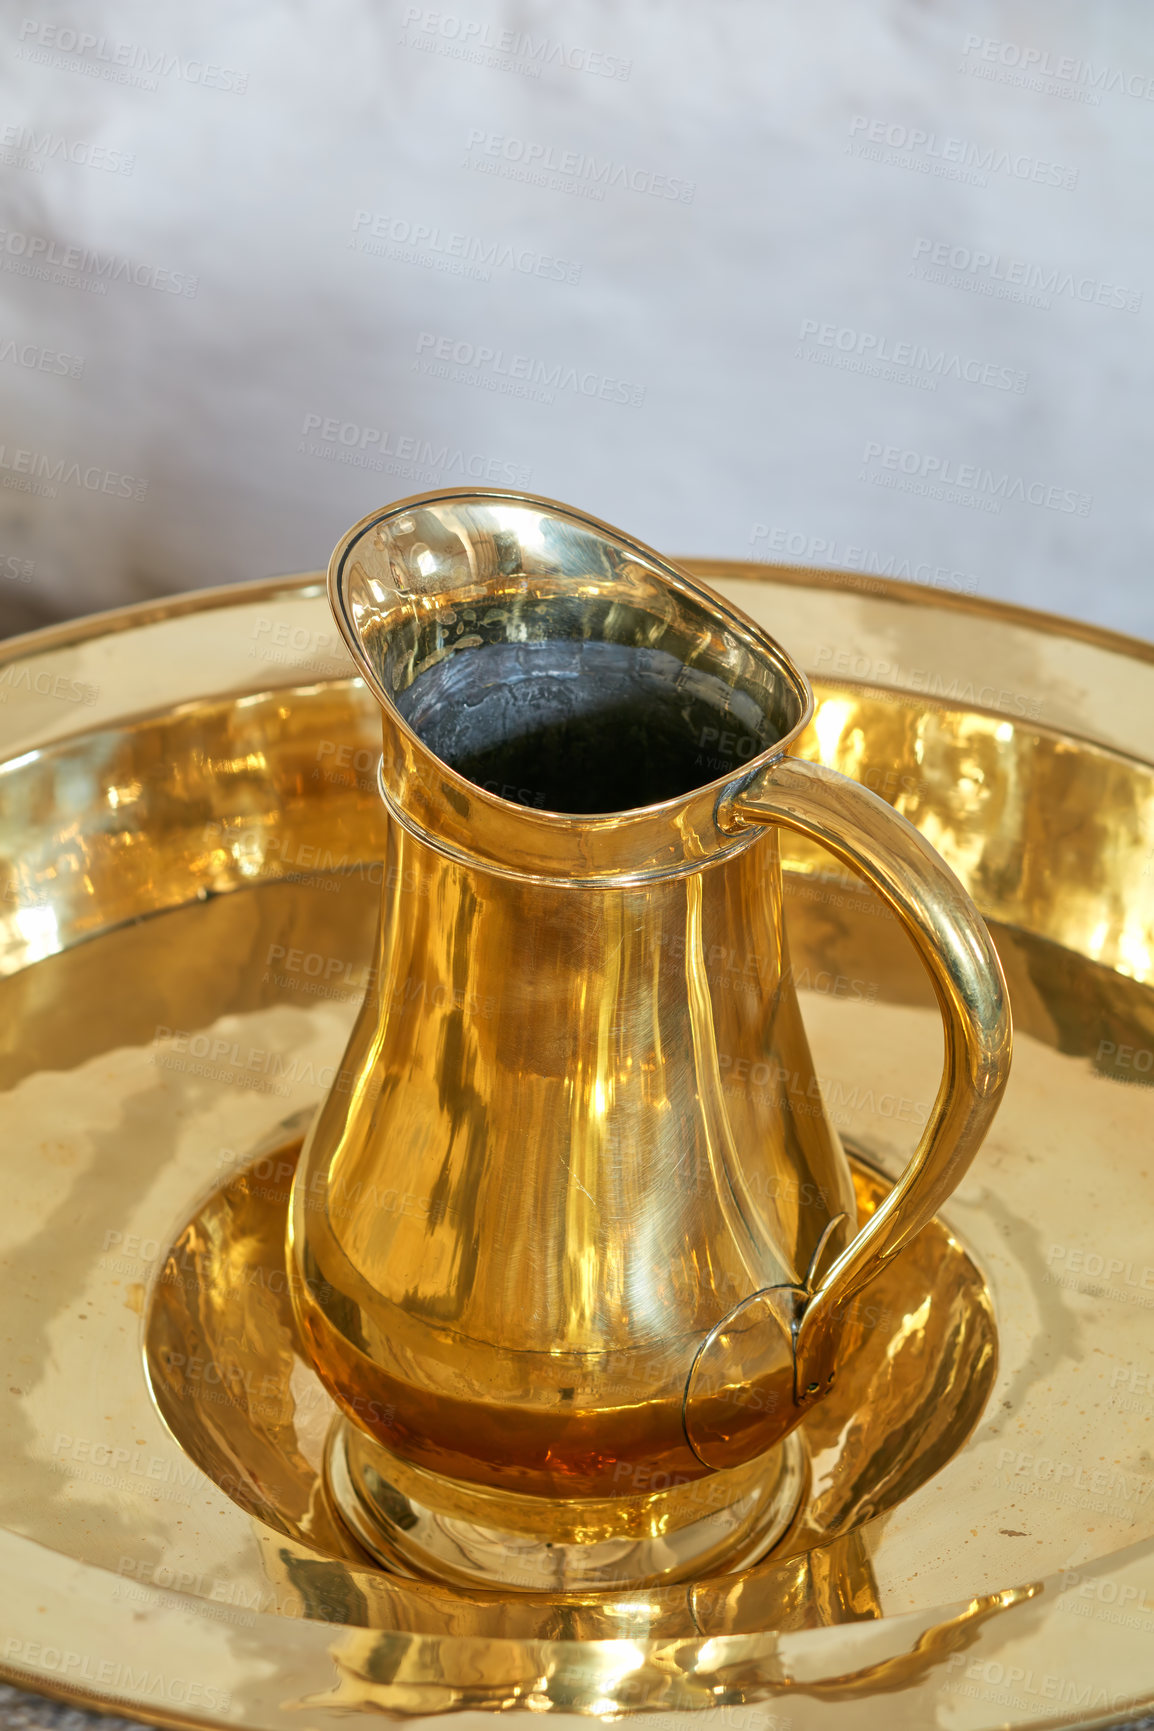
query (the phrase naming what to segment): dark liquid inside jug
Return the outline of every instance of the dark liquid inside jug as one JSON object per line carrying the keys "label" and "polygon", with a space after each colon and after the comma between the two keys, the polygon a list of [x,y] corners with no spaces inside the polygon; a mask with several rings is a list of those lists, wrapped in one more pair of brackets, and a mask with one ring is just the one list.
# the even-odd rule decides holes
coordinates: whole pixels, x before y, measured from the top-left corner
{"label": "dark liquid inside jug", "polygon": [[514,803],[575,815],[614,813],[660,803],[740,770],[774,742],[774,730],[754,704],[707,670],[686,665],[664,651],[603,641],[501,643],[461,649],[421,675],[396,698],[397,708],[426,745],[447,764],[480,787]]}

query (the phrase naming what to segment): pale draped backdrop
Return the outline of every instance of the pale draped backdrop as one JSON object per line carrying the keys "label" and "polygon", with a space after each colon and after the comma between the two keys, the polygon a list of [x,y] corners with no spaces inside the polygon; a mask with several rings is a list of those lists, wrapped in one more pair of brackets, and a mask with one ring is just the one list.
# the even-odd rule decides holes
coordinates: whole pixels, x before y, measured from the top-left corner
{"label": "pale draped backdrop", "polygon": [[834,565],[1030,605],[1154,638],[1149,421],[1154,250],[1154,9],[1138,0],[1075,5],[1023,0],[568,0],[563,4],[452,0],[437,8],[385,0],[22,1],[2,8],[9,97],[1,117],[0,628],[9,632],[173,591],[319,567],[344,527],[390,499],[457,483],[524,487],[589,509],[670,553]]}

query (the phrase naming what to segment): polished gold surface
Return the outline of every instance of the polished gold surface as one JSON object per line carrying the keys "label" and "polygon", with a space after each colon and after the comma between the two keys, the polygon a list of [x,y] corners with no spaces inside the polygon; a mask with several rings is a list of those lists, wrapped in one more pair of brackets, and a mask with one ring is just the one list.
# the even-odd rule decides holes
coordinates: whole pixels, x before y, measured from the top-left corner
{"label": "polished gold surface", "polygon": [[[798,1475],[768,1461],[760,1485],[777,1485],[775,1513],[753,1505],[743,1467],[777,1447],[842,1370],[839,1313],[952,1191],[988,1130],[1009,1070],[1010,1026],[1003,977],[984,925],[962,887],[904,817],[836,772],[787,757],[815,707],[806,681],[769,634],[638,543],[575,510],[518,494],[430,494],[367,517],[338,544],[329,572],[332,609],[383,717],[381,790],[390,814],[379,938],[363,1005],[335,1085],[307,1139],[289,1218],[293,1303],[318,1372],[351,1423],[381,1447],[346,1436],[334,1451],[334,1497],[371,1550],[431,1570],[426,1524],[387,1516],[412,1467],[451,1578],[568,1588],[685,1579],[776,1539],[796,1507]],[[906,1178],[860,1236],[849,1170],[817,1091],[786,944],[775,821],[803,830],[863,869],[905,920],[938,988],[946,1021],[946,1079]],[[656,1475],[675,1488],[657,1526],[638,1488]],[[767,1077],[756,1101],[731,1080],[755,1065]]]}
{"label": "polished gold surface", "polygon": [[[284,1228],[300,1142],[271,1146],[224,1180],[177,1236],[165,1257],[146,1317],[145,1349],[150,1381],[161,1413],[184,1452],[240,1506],[291,1539],[342,1603],[361,1595],[368,1626],[382,1627],[401,1614],[406,1626],[442,1630],[450,1613],[458,1630],[470,1619],[478,1633],[494,1626],[491,1597],[443,1590],[461,1535],[437,1529],[427,1510],[439,1487],[427,1474],[394,1461],[402,1490],[374,1514],[405,1533],[411,1558],[415,1532],[429,1558],[426,1582],[381,1581],[332,1517],[316,1454],[337,1412],[297,1331],[285,1277]],[[752,1530],[724,1535],[714,1559],[703,1558],[694,1574],[694,1603],[725,1594],[727,1627],[737,1629],[755,1602],[762,1617],[788,1560],[846,1536],[933,1476],[966,1441],[987,1400],[996,1371],[996,1331],[988,1291],[974,1263],[936,1220],[906,1248],[844,1320],[846,1374],[831,1397],[810,1410],[782,1466],[776,1452],[734,1473],[714,1475],[693,1488],[699,1513],[735,1506]],[[682,1525],[678,1494],[656,1470],[635,1499],[540,1501],[539,1534],[621,1546],[640,1530],[665,1537]],[[806,1494],[791,1529],[769,1559],[728,1582],[731,1546],[745,1544],[747,1566],[768,1549],[757,1518],[759,1481],[783,1471],[809,1476],[809,1461],[823,1460],[821,1479],[785,1498],[791,1508]],[[530,1576],[539,1561],[527,1546],[520,1585],[540,1589],[502,1608],[501,1625],[537,1635],[547,1632],[558,1603],[558,1583]],[[586,1639],[612,1637],[627,1593],[589,1590],[564,1597],[577,1607]],[[459,1512],[472,1527],[501,1534],[506,1568],[510,1545],[499,1492],[475,1491]],[[689,1638],[697,1628],[683,1592],[667,1588],[649,1602],[662,1607],[661,1631]],[[861,1218],[872,1217],[891,1187],[859,1162],[853,1173]],[[824,1621],[814,1601],[790,1587],[790,1603],[773,1617]],[[211,1400],[193,1367],[219,1366]],[[371,1453],[352,1460],[365,1476]]]}
{"label": "polished gold surface", "polygon": [[368,1553],[389,1570],[466,1587],[507,1588],[566,1596],[646,1587],[661,1583],[701,1583],[719,1570],[734,1573],[777,1551],[801,1512],[809,1477],[805,1440],[796,1432],[742,1469],[665,1490],[666,1473],[657,1472],[641,1482],[658,1484],[658,1492],[591,1498],[534,1497],[446,1480],[384,1449],[370,1434],[343,1417],[329,1433],[325,1468],[326,1486],[335,1508]]}
{"label": "polished gold surface", "polygon": [[[406,1622],[405,1583],[366,1568],[388,1607],[369,1629],[359,1601],[328,1594],[286,1535],[226,1495],[163,1425],[144,1376],[143,1320],[167,1244],[294,1110],[310,1114],[336,1076],[364,977],[383,880],[376,706],[350,678],[315,578],[145,609],[7,645],[0,666],[0,911],[5,939],[0,1025],[4,1164],[0,1664],[13,1681],[164,1721],[335,1728],[351,1708],[417,1715],[473,1706],[609,1713],[711,1707],[719,1731],[771,1723],[974,1727],[1103,1723],[1154,1702],[1154,1512],[1149,1381],[1154,909],[1154,665],[1145,646],[1015,612],[857,579],[698,564],[696,571],[765,623],[816,677],[819,709],[800,747],[892,800],[946,859],[990,921],[1016,1012],[1015,1070],[989,1141],[943,1213],[989,1283],[998,1320],[998,1377],[977,1429],[934,1478],[890,1487],[886,1512],[784,1564],[758,1585],[745,1574],[627,1596],[614,1639],[586,1640],[582,1609],[557,1604],[535,1634],[533,1594],[479,1595],[465,1622],[450,1588],[420,1587],[443,1621]],[[893,920],[819,851],[785,837],[782,845],[792,963],[826,1113],[896,1181],[931,1108],[943,1058],[939,1010]],[[836,1498],[837,1479],[818,1449],[813,1484]],[[663,1622],[673,1600],[690,1609],[699,1634]],[[325,1435],[312,1435],[310,1463],[319,1472]],[[218,1365],[192,1371],[215,1394]]]}
{"label": "polished gold surface", "polygon": [[[876,794],[821,764],[777,757],[722,797],[722,824],[739,832],[747,824],[781,825],[821,845],[877,891],[903,927],[930,976],[944,1018],[945,1070],[932,1113],[911,1162],[889,1198],[825,1272],[808,1277],[792,1343],[796,1391],[815,1394],[830,1382],[843,1357],[839,1335],[839,1312],[927,1222],[953,1191],[988,1133],[1010,1072],[1011,1024],[1004,976],[987,928],[953,873],[913,827]],[[729,1373],[739,1389],[752,1383],[744,1354]]]}

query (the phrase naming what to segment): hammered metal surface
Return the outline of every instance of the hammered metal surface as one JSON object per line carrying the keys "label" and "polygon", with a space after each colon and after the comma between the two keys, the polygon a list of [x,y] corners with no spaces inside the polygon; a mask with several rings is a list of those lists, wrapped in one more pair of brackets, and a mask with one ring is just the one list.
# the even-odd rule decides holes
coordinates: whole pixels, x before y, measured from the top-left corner
{"label": "hammered metal surface", "polygon": [[[666,1719],[708,1705],[729,1731],[788,1716],[797,1731],[876,1724],[969,1730],[1114,1721],[1154,1699],[1154,1465],[1150,1443],[1151,1193],[1154,667],[1141,646],[995,609],[842,591],[796,574],[714,573],[826,682],[806,749],[890,796],[946,856],[991,919],[1016,1013],[1016,1071],[995,1131],[944,1217],[990,1283],[1001,1353],[993,1396],[971,1438],[944,1470],[855,1534],[854,1556],[812,1551],[804,1571],[761,1603],[712,1587],[692,1601],[699,1636],[663,1639],[654,1606],[636,1600],[613,1642],[583,1642],[581,1610],[559,1606],[547,1640],[502,1628],[508,1608],[491,1603],[486,1631],[373,1630],[296,1616],[311,1585],[188,1458],[162,1423],[143,1376],[143,1310],[164,1249],[224,1175],[294,1110],[310,1111],[331,1080],[358,997],[375,908],[371,711],[335,661],[320,595],[282,584],[97,633],[65,631],[9,649],[0,727],[5,803],[2,998],[4,1349],[0,1663],[14,1680],[167,1721],[332,1728],[353,1708],[414,1715],[481,1706],[609,1713],[642,1706]],[[937,1012],[891,921],[812,850],[787,854],[787,906],[799,990],[827,1111],[886,1173],[900,1170],[941,1063]],[[97,696],[81,705],[50,695],[56,678],[86,681]],[[302,634],[300,650],[271,659],[269,623]],[[340,959],[323,996],[301,957]]]}

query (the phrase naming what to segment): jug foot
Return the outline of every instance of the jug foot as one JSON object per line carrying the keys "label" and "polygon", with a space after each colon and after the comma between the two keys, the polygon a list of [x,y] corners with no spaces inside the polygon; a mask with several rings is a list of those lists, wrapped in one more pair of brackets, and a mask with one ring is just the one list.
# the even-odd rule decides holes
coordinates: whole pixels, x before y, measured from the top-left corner
{"label": "jug foot", "polygon": [[457,1585],[550,1592],[622,1589],[701,1578],[748,1567],[782,1541],[803,1505],[809,1482],[809,1451],[799,1430],[749,1465],[636,1497],[578,1501],[545,1499],[466,1485],[405,1462],[341,1417],[329,1429],[324,1476],[330,1501],[360,1544],[391,1571]]}

